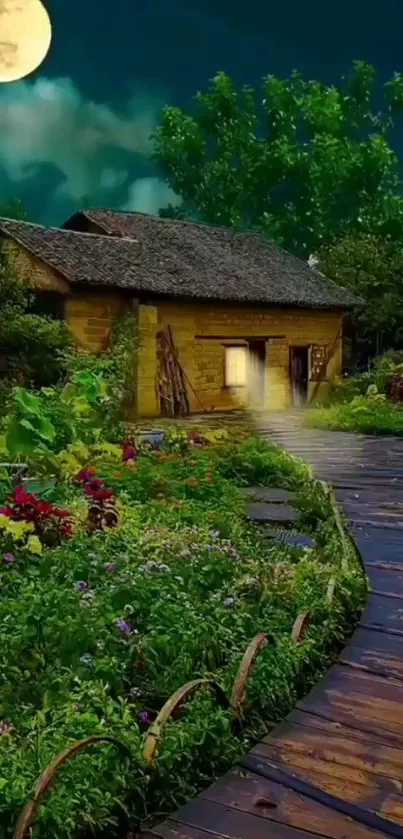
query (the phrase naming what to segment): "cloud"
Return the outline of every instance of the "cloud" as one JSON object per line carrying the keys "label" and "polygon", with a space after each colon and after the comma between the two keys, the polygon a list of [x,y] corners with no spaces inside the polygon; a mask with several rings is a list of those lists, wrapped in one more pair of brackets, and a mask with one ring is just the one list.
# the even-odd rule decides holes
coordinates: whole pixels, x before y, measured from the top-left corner
{"label": "cloud", "polygon": [[[50,79],[40,78],[33,82],[25,81],[0,87],[0,109],[2,125],[0,136],[0,165],[13,193],[6,198],[18,198],[20,193],[28,194],[39,220],[51,216],[70,213],[83,202],[95,206],[118,206],[155,213],[161,206],[176,202],[175,198],[165,183],[156,176],[143,177],[145,173],[153,172],[150,156],[153,150],[150,136],[158,124],[162,103],[161,97],[139,91],[120,111],[107,105],[85,99],[71,80],[67,78]],[[45,169],[53,174],[47,189],[43,187]]]}
{"label": "cloud", "polygon": [[122,209],[134,211],[139,211],[152,214],[156,214],[161,207],[165,207],[169,205],[176,206],[180,203],[180,199],[175,194],[163,181],[156,177],[148,177],[137,179],[129,188],[129,192],[128,199]]}

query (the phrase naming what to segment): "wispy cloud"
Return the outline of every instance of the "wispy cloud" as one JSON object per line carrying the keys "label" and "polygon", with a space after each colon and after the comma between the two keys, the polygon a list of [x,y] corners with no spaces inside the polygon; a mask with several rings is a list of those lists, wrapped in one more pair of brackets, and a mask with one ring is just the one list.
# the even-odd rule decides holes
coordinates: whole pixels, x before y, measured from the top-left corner
{"label": "wispy cloud", "polygon": [[[34,82],[26,81],[0,87],[0,165],[8,183],[8,199],[17,197],[22,191],[36,194],[37,215],[41,218],[70,213],[82,203],[102,206],[118,206],[155,213],[162,206],[175,202],[175,197],[164,182],[154,175],[150,161],[152,146],[150,136],[158,123],[162,102],[159,97],[140,92],[119,111],[107,105],[85,99],[69,78],[52,79],[40,78]],[[41,185],[45,168],[55,176],[48,181],[53,184],[45,191]]]}

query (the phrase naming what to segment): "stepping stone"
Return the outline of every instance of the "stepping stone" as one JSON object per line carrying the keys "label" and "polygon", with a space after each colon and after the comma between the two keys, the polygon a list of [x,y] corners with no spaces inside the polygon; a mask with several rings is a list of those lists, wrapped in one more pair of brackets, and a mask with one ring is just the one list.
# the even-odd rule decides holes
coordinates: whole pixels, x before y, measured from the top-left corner
{"label": "stepping stone", "polygon": [[272,531],[268,530],[266,534],[267,538],[276,541],[295,547],[306,548],[315,548],[315,541],[309,536],[299,533],[287,531]]}
{"label": "stepping stone", "polygon": [[248,497],[254,498],[262,502],[273,503],[283,503],[292,502],[296,497],[296,493],[288,490],[278,488],[256,487],[242,489],[242,493]]}
{"label": "stepping stone", "polygon": [[247,504],[245,510],[247,517],[253,521],[265,523],[292,523],[298,521],[300,517],[300,513],[289,505],[262,503],[258,502]]}

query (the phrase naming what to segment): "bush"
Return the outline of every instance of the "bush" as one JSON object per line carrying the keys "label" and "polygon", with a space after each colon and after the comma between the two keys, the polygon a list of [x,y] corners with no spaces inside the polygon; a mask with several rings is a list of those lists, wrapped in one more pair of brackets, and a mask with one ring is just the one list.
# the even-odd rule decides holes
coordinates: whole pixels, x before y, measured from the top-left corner
{"label": "bush", "polygon": [[71,347],[71,339],[66,324],[62,321],[58,321],[42,316],[23,313],[14,316],[10,321],[9,315],[5,320],[0,313],[0,354],[8,358],[8,376],[12,379],[18,377],[31,387],[36,388],[53,385],[66,374],[66,367],[63,354]]}
{"label": "bush", "polygon": [[30,313],[29,309],[34,296],[30,277],[20,277],[11,266],[6,253],[0,249],[0,354],[6,361],[6,377],[14,381],[16,377],[33,387],[53,384],[65,373],[64,355],[72,344],[65,322]]}
{"label": "bush", "polygon": [[316,408],[308,411],[305,417],[305,424],[310,427],[341,431],[353,432],[365,434],[403,436],[403,406],[391,403],[384,399],[375,401],[364,397],[357,397],[349,403],[333,405],[329,407]]}
{"label": "bush", "polygon": [[[4,835],[11,835],[18,813],[31,794],[35,778],[59,752],[78,739],[94,734],[117,737],[131,752],[130,760],[108,745],[77,755],[62,771],[37,818],[40,836],[61,839],[106,830],[109,837],[122,835],[126,812],[135,831],[143,819],[160,819],[226,769],[266,730],[270,720],[280,719],[325,668],[358,616],[366,587],[352,552],[348,574],[343,576],[339,559],[342,549],[327,496],[309,481],[307,469],[299,461],[258,440],[247,440],[238,448],[227,443],[182,446],[180,451],[132,451],[126,462],[118,448],[95,442],[86,447],[79,441],[57,457],[65,463],[86,465],[75,480],[64,480],[44,492],[33,511],[53,516],[60,507],[69,511],[70,538],[49,548],[41,526],[34,530],[42,544],[42,554],[30,552],[27,541],[32,531],[14,532],[11,557],[9,535],[0,531],[0,641],[2,652],[2,720],[0,724],[0,819]],[[165,701],[183,683],[200,676],[214,677],[228,697],[245,648],[259,631],[274,633],[277,644],[262,650],[248,683],[243,727],[232,726],[228,709],[218,706],[214,692],[205,689],[175,713],[163,732],[154,769],[149,773],[143,761],[144,734]],[[243,515],[244,501],[236,486],[261,483],[298,488],[299,501],[317,547],[308,550],[289,548],[264,538],[259,529],[248,524]],[[105,487],[112,492],[120,523],[90,532],[87,526],[91,505],[105,498]],[[300,646],[292,645],[289,634],[297,613],[309,608],[312,622]],[[336,594],[330,606],[325,603],[330,575],[337,579]],[[20,492],[10,506],[25,500]]]}

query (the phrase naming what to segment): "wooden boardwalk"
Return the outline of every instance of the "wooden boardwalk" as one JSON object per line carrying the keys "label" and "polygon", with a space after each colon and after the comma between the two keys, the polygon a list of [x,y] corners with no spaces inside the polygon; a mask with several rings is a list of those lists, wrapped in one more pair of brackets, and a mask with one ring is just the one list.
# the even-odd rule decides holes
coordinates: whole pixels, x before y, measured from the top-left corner
{"label": "wooden boardwalk", "polygon": [[148,839],[209,839],[213,836],[237,839],[310,839],[317,836],[332,839],[375,839],[387,836],[403,838],[403,440],[361,437],[337,433],[300,430],[297,416],[270,418],[260,423],[262,435],[302,457],[313,466],[317,477],[333,484],[339,501],[347,514],[370,580],[372,590],[360,623],[336,664],[306,698],[230,772],[164,822],[147,833]]}

